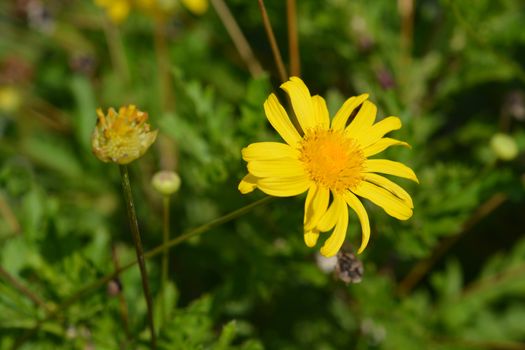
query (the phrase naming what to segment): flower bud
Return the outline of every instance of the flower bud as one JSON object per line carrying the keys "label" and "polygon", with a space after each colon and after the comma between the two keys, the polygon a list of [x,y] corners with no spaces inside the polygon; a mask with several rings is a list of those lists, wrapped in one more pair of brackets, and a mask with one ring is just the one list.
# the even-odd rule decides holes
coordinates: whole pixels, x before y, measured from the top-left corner
{"label": "flower bud", "polygon": [[142,156],[153,143],[155,141],[158,131],[151,131],[150,126],[147,122],[148,114],[139,110],[133,105],[119,108],[118,114],[113,108],[109,109],[107,115],[104,115],[101,109],[97,109],[98,121],[92,136],[92,148],[93,152],[98,158],[104,162],[114,162],[120,164],[127,164]]}
{"label": "flower bud", "polygon": [[515,141],[511,136],[501,133],[496,133],[492,138],[490,143],[492,150],[496,155],[500,159],[509,161],[515,158],[518,154],[518,148]]}
{"label": "flower bud", "polygon": [[156,191],[165,196],[169,196],[178,191],[180,187],[181,181],[179,176],[175,172],[171,171],[159,171],[153,176],[152,180],[152,184]]}

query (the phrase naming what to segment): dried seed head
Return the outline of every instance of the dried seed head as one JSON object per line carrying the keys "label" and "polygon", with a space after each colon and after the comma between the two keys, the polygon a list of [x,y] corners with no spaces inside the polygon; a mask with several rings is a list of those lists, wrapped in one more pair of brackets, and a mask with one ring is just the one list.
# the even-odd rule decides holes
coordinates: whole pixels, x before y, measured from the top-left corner
{"label": "dried seed head", "polygon": [[364,268],[362,263],[352,252],[347,252],[339,251],[337,255],[337,263],[335,269],[336,277],[346,283],[360,283],[362,280],[364,272]]}
{"label": "dried seed head", "polygon": [[151,131],[150,126],[147,122],[148,114],[139,110],[133,105],[119,108],[118,114],[113,108],[109,109],[107,115],[104,115],[101,109],[97,109],[98,121],[92,136],[92,148],[93,152],[98,158],[104,162],[114,162],[120,164],[127,164],[142,156],[156,139],[158,130]]}

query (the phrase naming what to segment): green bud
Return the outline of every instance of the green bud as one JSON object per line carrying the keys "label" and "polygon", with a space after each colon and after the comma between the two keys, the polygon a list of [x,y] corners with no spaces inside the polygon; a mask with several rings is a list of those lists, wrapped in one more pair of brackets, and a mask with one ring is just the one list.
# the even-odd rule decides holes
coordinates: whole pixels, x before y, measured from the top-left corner
{"label": "green bud", "polygon": [[492,138],[490,142],[491,147],[492,151],[496,154],[497,157],[503,160],[509,161],[515,158],[518,154],[518,148],[514,138],[506,134],[500,133],[496,133]]}
{"label": "green bud", "polygon": [[178,191],[180,187],[181,181],[179,176],[175,172],[171,171],[159,171],[153,176],[152,180],[152,184],[156,191],[165,196],[168,196]]}

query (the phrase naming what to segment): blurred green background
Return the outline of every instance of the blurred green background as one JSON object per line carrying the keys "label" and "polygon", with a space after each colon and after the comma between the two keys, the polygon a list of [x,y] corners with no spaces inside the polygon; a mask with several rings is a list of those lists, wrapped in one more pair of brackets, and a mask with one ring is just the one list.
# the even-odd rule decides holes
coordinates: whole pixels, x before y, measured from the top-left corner
{"label": "blurred green background", "polygon": [[[313,93],[326,97],[332,115],[346,98],[367,91],[379,109],[379,117],[399,115],[405,126],[393,136],[410,143],[413,149],[389,149],[385,157],[406,163],[418,173],[420,186],[401,180],[414,199],[414,216],[406,222],[398,221],[366,202],[373,233],[368,249],[359,257],[366,269],[362,283],[347,285],[320,268],[316,250],[305,247],[302,236],[303,197],[277,199],[171,249],[169,303],[161,306],[160,256],[147,259],[161,349],[525,349],[525,157],[525,3],[521,0],[322,1],[302,0],[296,3],[302,77]],[[63,305],[72,294],[115,270],[115,256],[121,266],[135,258],[120,186],[118,166],[102,163],[91,154],[90,136],[96,121],[95,109],[132,103],[150,114],[151,123],[162,135],[148,153],[130,166],[139,220],[146,251],[162,243],[162,197],[151,188],[152,174],[166,167],[175,168],[182,178],[181,190],[172,198],[171,223],[173,237],[263,197],[260,191],[243,197],[236,188],[246,169],[239,151],[251,142],[278,139],[265,119],[262,103],[280,82],[256,1],[229,0],[225,1],[263,70],[249,69],[233,42],[216,10],[225,2],[216,0],[196,11],[189,2],[160,1],[151,5],[130,3],[129,13],[117,23],[106,12],[128,0],[100,1],[7,0],[0,2],[0,349],[149,349],[149,336],[139,271],[135,266],[71,303]],[[267,11],[288,70],[287,2],[266,0]],[[351,214],[346,249],[360,243],[360,229],[356,215]],[[161,321],[162,308],[168,311],[167,320]]]}

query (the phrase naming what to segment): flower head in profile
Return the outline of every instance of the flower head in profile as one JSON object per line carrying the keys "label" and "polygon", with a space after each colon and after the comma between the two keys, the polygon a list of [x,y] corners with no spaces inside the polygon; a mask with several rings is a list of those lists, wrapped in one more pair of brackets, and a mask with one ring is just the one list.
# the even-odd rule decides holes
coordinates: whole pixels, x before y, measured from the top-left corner
{"label": "flower head in profile", "polygon": [[142,156],[153,143],[155,141],[158,130],[151,131],[150,126],[147,122],[148,118],[148,114],[139,110],[133,105],[119,108],[118,113],[111,107],[106,115],[99,108],[97,111],[98,121],[92,136],[92,149],[94,154],[101,160],[105,162],[114,162],[120,164],[126,164]]}
{"label": "flower head in profile", "polygon": [[401,220],[408,220],[414,211],[411,196],[401,187],[378,173],[401,177],[418,182],[416,175],[410,168],[398,162],[384,159],[368,159],[391,146],[408,146],[407,143],[383,136],[401,127],[401,119],[391,116],[375,123],[377,107],[367,100],[367,94],[349,98],[331,120],[324,99],[319,96],[311,96],[308,89],[301,79],[293,77],[280,86],[288,94],[299,124],[298,128],[294,127],[285,110],[273,92],[264,103],[265,113],[270,123],[286,143],[270,142],[260,142],[251,144],[242,150],[242,157],[247,163],[248,173],[239,184],[239,189],[243,194],[251,192],[256,188],[269,195],[281,197],[295,196],[307,191],[304,216],[304,239],[307,246],[312,247],[316,245],[320,234],[332,231],[320,250],[321,254],[328,257],[333,256],[339,251],[345,239],[349,219],[348,206],[355,211],[360,221],[362,230],[362,239],[359,254],[366,248],[370,235],[370,227],[368,215],[359,197],[367,199],[384,209],[387,214]]}

